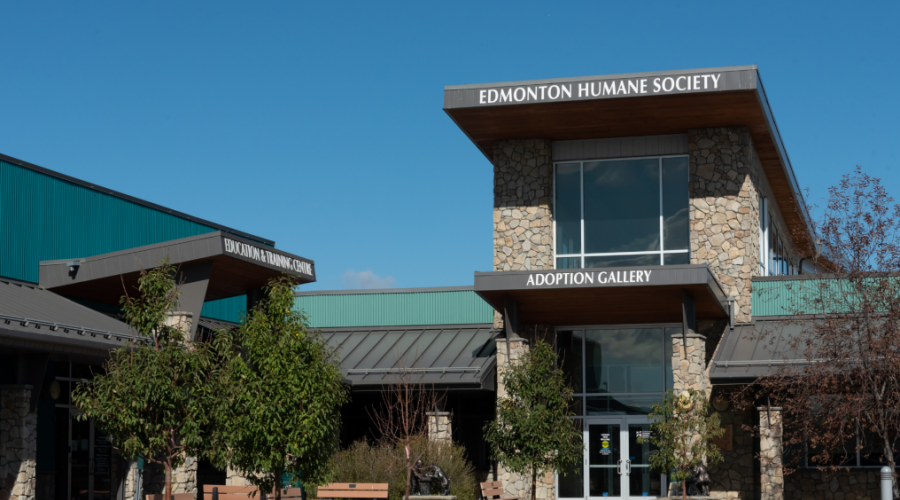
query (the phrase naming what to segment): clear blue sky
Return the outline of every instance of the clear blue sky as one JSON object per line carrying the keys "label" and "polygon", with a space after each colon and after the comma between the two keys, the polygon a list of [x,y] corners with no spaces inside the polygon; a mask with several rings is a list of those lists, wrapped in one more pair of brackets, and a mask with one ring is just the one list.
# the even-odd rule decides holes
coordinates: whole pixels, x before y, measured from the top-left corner
{"label": "clear blue sky", "polygon": [[900,175],[897,170],[900,100],[900,2],[487,2],[217,2],[3,2],[0,13],[0,152],[91,182],[276,241],[278,248],[316,260],[319,282],[303,289],[334,289],[367,284],[404,287],[470,285],[475,271],[492,269],[492,166],[442,112],[443,85],[752,64],[758,64],[781,132],[800,183],[812,191],[808,201],[820,204],[828,189],[857,164],[882,179],[890,192],[900,199]]}

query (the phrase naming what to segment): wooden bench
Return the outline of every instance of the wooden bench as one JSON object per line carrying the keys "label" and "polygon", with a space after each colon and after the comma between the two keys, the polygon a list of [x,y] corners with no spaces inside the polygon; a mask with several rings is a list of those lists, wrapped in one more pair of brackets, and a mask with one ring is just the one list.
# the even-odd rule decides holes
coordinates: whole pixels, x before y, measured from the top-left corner
{"label": "wooden bench", "polygon": [[[195,493],[173,493],[171,496],[172,500],[195,500]],[[145,494],[145,500],[164,500],[165,496],[164,494]]]}
{"label": "wooden bench", "polygon": [[482,497],[487,500],[520,500],[520,497],[502,497],[505,493],[502,482],[500,481],[492,481],[488,482],[484,482],[480,484],[481,487]]}
{"label": "wooden bench", "polygon": [[302,495],[303,489],[299,487],[291,487],[289,488],[285,488],[281,490],[281,500],[291,499],[302,500]]}
{"label": "wooden bench", "polygon": [[388,483],[332,483],[317,488],[317,499],[388,499]]}
{"label": "wooden bench", "polygon": [[[203,500],[214,500],[214,489],[219,500],[260,500],[260,495],[256,486],[239,486],[217,485],[211,485],[205,484],[203,487]],[[172,499],[175,500],[182,500],[180,499]]]}

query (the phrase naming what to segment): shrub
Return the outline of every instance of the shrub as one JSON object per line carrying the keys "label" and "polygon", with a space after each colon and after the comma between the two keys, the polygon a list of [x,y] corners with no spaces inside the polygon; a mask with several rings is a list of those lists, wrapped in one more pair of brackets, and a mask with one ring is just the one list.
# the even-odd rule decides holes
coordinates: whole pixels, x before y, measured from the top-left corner
{"label": "shrub", "polygon": [[[332,482],[389,483],[389,500],[402,500],[405,490],[404,449],[386,444],[371,445],[365,440],[358,440],[348,447],[339,451],[332,456]],[[451,495],[456,495],[459,500],[476,500],[476,482],[473,472],[473,467],[467,458],[465,448],[457,443],[445,444],[418,440],[414,446],[425,448],[422,460],[427,466],[433,463],[439,465],[451,481]]]}

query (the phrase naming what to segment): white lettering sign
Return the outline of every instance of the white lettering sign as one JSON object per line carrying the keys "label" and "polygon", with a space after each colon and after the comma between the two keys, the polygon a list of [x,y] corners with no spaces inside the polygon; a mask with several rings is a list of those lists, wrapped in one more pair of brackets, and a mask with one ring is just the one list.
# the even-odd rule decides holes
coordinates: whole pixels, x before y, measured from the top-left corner
{"label": "white lettering sign", "polygon": [[687,75],[666,77],[644,78],[632,78],[546,85],[530,85],[478,90],[478,104],[497,104],[519,102],[535,102],[632,95],[676,93],[719,89],[721,73],[715,74]]}
{"label": "white lettering sign", "polygon": [[569,285],[598,284],[649,283],[652,270],[634,269],[630,270],[602,271],[584,271],[545,273],[534,273],[528,275],[526,286],[531,287]]}
{"label": "white lettering sign", "polygon": [[309,275],[312,275],[312,271],[311,264],[294,258],[267,250],[251,245],[242,242],[234,241],[228,238],[224,238],[225,248],[226,253],[234,254],[287,270]]}

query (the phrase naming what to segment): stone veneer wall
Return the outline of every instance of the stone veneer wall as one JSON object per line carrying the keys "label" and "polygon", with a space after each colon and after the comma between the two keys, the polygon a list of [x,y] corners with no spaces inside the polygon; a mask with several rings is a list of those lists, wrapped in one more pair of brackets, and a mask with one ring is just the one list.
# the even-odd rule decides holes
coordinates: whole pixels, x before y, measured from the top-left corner
{"label": "stone veneer wall", "polygon": [[707,370],[706,349],[706,338],[699,334],[687,334],[686,359],[684,356],[682,347],[685,343],[681,334],[672,336],[673,350],[672,364],[674,385],[673,389],[676,395],[691,388],[697,391],[703,391],[709,396],[711,389]]}
{"label": "stone veneer wall", "polygon": [[759,223],[758,190],[761,168],[748,131],[745,127],[721,128],[689,129],[690,192],[691,204],[691,264],[708,263],[727,295],[737,298],[736,321],[741,322],[751,321],[751,277],[759,271]]}
{"label": "stone veneer wall", "polygon": [[243,476],[239,472],[235,470],[230,467],[227,467],[226,485],[233,486],[251,486],[252,484]]}
{"label": "stone veneer wall", "polygon": [[783,441],[782,412],[780,407],[759,407],[760,466],[761,500],[782,500],[784,492],[783,459]]}
{"label": "stone veneer wall", "polygon": [[[172,493],[197,493],[197,474],[198,460],[194,457],[187,457],[182,465],[172,471]],[[142,481],[144,493],[164,493],[165,487],[165,468],[157,464],[153,464],[145,470]]]}
{"label": "stone veneer wall", "polygon": [[553,175],[549,141],[540,139],[498,141],[494,148],[494,210],[493,214],[494,228],[494,271],[553,269],[553,246],[551,212]]}
{"label": "stone veneer wall", "polygon": [[452,441],[451,417],[451,413],[447,411],[440,411],[438,412],[427,412],[428,422],[428,439],[432,441],[438,441],[448,443]]}
{"label": "stone veneer wall", "polygon": [[[516,362],[527,353],[529,344],[527,340],[521,339],[516,339],[509,341],[505,339],[497,339],[497,395],[498,401],[507,395],[502,379],[502,374],[511,362]],[[504,497],[516,497],[524,499],[531,497],[531,483],[530,478],[508,471],[500,465],[497,469],[497,480],[502,481],[505,492]],[[547,474],[542,477],[538,477],[536,487],[536,499],[541,500],[554,500],[555,496],[554,478],[553,474]]]}
{"label": "stone veneer wall", "polygon": [[0,386],[0,500],[34,500],[36,491],[36,442],[37,412],[29,412],[29,405],[32,394],[32,387],[28,385],[19,385],[15,386]]}
{"label": "stone veneer wall", "polygon": [[[730,429],[730,433],[726,433],[717,443],[720,447],[723,461],[709,467],[711,481],[710,490],[711,496],[716,498],[748,500],[757,498],[758,484],[758,476],[754,468],[754,444],[756,437],[744,429],[744,425],[755,425],[757,416],[755,409],[738,412],[732,409],[719,413],[722,426]],[[726,443],[722,443],[726,439],[730,440]]]}
{"label": "stone veneer wall", "polygon": [[811,500],[880,500],[880,481],[878,469],[874,469],[845,469],[833,473],[824,470],[810,469],[802,469],[785,476],[784,499]]}

